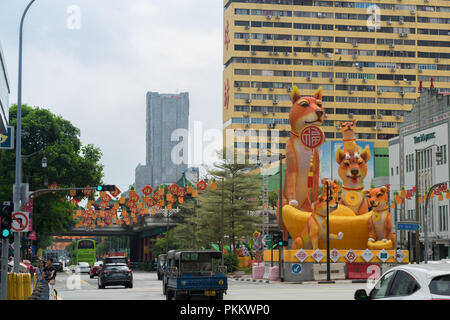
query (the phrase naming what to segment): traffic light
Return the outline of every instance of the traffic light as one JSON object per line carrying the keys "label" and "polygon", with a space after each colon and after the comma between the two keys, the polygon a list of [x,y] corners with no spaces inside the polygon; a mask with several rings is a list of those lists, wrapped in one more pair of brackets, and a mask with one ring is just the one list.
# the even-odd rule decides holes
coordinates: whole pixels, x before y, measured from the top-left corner
{"label": "traffic light", "polygon": [[282,232],[280,231],[275,231],[272,233],[273,243],[279,245],[280,245],[279,243],[283,241],[282,236]]}
{"label": "traffic light", "polygon": [[2,240],[3,239],[10,239],[13,234],[12,227],[11,229],[12,220],[13,206],[9,203],[11,202],[4,202],[1,209],[1,229],[0,231]]}
{"label": "traffic light", "polygon": [[287,247],[288,245],[288,241],[280,241],[279,240],[278,245],[281,246]]}
{"label": "traffic light", "polygon": [[96,187],[97,191],[115,191],[115,185],[99,185]]}

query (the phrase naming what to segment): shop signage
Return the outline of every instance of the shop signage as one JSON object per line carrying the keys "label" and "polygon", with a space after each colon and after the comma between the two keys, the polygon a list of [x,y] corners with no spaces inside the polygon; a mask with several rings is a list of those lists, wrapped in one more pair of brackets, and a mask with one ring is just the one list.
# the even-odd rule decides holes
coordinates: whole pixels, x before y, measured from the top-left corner
{"label": "shop signage", "polygon": [[431,132],[433,133],[423,134],[422,134],[419,136],[412,137],[414,138],[414,143],[417,144],[415,143],[425,142],[431,139],[434,139],[435,137],[435,132]]}

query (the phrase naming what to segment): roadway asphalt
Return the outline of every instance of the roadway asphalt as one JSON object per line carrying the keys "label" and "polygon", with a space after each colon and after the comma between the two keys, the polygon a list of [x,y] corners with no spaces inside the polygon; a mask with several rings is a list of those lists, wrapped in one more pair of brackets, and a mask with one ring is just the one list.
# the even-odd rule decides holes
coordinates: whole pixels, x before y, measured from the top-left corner
{"label": "roadway asphalt", "polygon": [[[242,281],[234,279],[230,277],[228,281],[228,291],[223,300],[352,300],[354,293],[357,289],[367,289],[366,283],[349,283],[319,284],[314,282],[301,284],[273,282],[271,283]],[[133,274],[133,288],[125,288],[122,286],[107,287],[106,289],[98,289],[97,277],[90,279],[88,274],[84,274],[78,275],[67,272],[61,272],[57,274],[55,288],[58,292],[58,298],[61,300],[165,300],[165,296],[162,293],[162,285],[161,281],[157,279],[156,273],[136,271]]]}

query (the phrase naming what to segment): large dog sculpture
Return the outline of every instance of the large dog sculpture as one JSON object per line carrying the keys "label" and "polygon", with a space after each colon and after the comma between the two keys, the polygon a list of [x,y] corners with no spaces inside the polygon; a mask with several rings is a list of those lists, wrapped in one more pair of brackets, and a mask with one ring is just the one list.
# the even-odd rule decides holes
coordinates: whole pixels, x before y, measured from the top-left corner
{"label": "large dog sculpture", "polygon": [[[305,127],[312,126],[322,126],[325,115],[325,111],[322,106],[322,89],[320,88],[316,91],[313,97],[301,97],[298,89],[295,85],[291,94],[291,100],[293,104],[290,111],[289,118],[291,129],[291,134],[286,146],[286,162],[285,181],[282,195],[283,205],[290,205],[302,210],[311,212],[311,203],[318,198],[320,161],[317,148],[311,149],[303,145],[300,139],[300,133]],[[308,189],[308,173],[312,170],[312,187],[310,193]],[[284,224],[282,229],[286,231]],[[285,238],[287,234],[284,232]]]}
{"label": "large dog sculpture", "polygon": [[367,174],[367,163],[371,157],[368,145],[360,154],[357,152],[352,153],[346,152],[342,149],[338,149],[335,154],[335,158],[339,166],[338,173],[343,183],[342,188],[343,190],[340,203],[350,208],[357,215],[367,213],[369,208],[367,199],[365,199],[363,192],[363,183],[364,179]]}
{"label": "large dog sculpture", "polygon": [[368,242],[372,242],[381,241],[387,243],[390,239],[392,242],[392,248],[395,248],[395,235],[392,231],[392,218],[388,206],[388,197],[387,188],[383,186],[383,187],[364,191],[364,194],[368,197],[370,205],[372,208],[373,214],[369,219],[367,224],[368,228],[369,235]]}

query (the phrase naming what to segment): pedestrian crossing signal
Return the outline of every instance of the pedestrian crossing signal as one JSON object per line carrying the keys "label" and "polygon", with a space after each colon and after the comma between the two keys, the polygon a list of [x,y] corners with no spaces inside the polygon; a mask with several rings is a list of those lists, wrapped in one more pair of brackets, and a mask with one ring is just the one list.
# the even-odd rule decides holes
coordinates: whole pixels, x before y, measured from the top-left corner
{"label": "pedestrian crossing signal", "polygon": [[98,185],[96,189],[98,190],[96,191],[115,191],[115,185]]}

